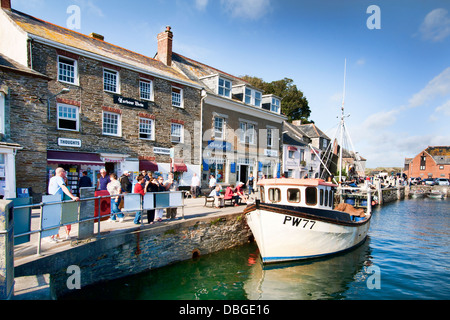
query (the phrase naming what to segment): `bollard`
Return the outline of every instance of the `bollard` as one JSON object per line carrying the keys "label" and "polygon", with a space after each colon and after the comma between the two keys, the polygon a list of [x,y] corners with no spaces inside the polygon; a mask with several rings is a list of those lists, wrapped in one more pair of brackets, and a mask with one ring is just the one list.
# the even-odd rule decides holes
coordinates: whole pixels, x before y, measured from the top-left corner
{"label": "bollard", "polygon": [[14,233],[13,229],[14,225],[13,214],[13,205],[11,201],[0,200],[0,300],[10,300],[14,292]]}

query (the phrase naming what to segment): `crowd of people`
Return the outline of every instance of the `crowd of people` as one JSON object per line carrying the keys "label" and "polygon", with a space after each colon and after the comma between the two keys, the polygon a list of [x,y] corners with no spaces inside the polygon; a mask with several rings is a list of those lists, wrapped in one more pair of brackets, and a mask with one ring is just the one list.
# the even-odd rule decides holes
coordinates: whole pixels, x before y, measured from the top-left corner
{"label": "crowd of people", "polygon": [[[124,216],[122,212],[124,202],[123,195],[129,193],[135,193],[144,195],[148,192],[155,193],[155,192],[178,191],[178,183],[174,178],[173,172],[168,174],[168,178],[165,182],[162,176],[153,176],[152,172],[148,171],[142,171],[136,178],[137,182],[132,190],[134,184],[130,180],[130,173],[126,170],[119,179],[115,173],[108,174],[103,167],[100,171],[96,186],[96,191],[108,191],[111,196],[111,214],[108,222],[124,222]],[[67,180],[66,171],[62,168],[55,169],[55,176],[50,179],[48,190],[49,195],[57,195],[61,197],[61,201],[70,200],[79,202],[80,198],[73,194],[67,185]],[[149,224],[162,221],[164,212],[164,209],[144,210]],[[88,177],[87,172],[83,172],[83,176],[80,178],[79,187],[92,187],[92,180]],[[177,208],[166,208],[166,216],[168,220],[172,220],[176,219],[177,213]],[[137,211],[134,221],[135,224],[141,224],[142,213]],[[61,241],[59,234],[51,236],[49,240],[53,242],[57,242]],[[65,226],[66,234],[66,239],[70,239],[71,225]]]}

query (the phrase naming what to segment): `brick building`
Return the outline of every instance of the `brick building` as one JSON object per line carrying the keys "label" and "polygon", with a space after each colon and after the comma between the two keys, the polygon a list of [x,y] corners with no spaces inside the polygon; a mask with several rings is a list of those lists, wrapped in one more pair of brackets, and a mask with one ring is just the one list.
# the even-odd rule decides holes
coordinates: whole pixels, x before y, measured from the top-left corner
{"label": "brick building", "polygon": [[433,178],[445,178],[450,179],[450,146],[430,146],[418,154],[413,158],[405,159],[405,164],[404,173],[409,177],[418,177],[422,179]]}
{"label": "brick building", "polygon": [[[200,173],[201,161],[200,140],[193,138],[200,136],[201,102],[202,86],[188,78],[170,65],[106,42],[101,35],[93,33],[87,36],[30,16],[12,9],[10,0],[2,0],[0,14],[0,53],[12,58],[19,64],[48,78],[48,82],[34,79],[30,80],[31,89],[38,100],[23,97],[18,100],[27,100],[27,104],[17,104],[10,108],[24,116],[18,117],[11,113],[11,138],[23,147],[17,152],[16,163],[18,168],[17,183],[19,187],[31,187],[38,197],[45,192],[46,182],[58,166],[63,166],[69,173],[69,183],[75,191],[78,178],[82,171],[87,171],[95,183],[99,170],[103,167],[119,175],[126,170],[136,173],[144,169],[166,174],[171,171],[177,172],[182,184],[189,184],[191,173]],[[158,35],[158,41],[164,47],[171,38],[170,29]],[[19,91],[17,95],[28,95]],[[33,175],[40,177],[34,181]]]}

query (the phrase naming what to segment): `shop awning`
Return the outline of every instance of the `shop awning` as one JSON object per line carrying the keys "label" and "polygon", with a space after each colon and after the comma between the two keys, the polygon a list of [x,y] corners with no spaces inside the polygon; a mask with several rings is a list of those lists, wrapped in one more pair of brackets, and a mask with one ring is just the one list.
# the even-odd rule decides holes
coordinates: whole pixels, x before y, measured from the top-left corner
{"label": "shop awning", "polygon": [[47,151],[47,162],[50,164],[62,164],[85,165],[103,165],[105,164],[100,158],[99,154],[85,153],[72,152],[56,151]]}
{"label": "shop awning", "polygon": [[158,165],[154,162],[147,160],[140,160],[139,163],[139,170],[142,171],[142,170],[154,172],[158,171]]}
{"label": "shop awning", "polygon": [[176,172],[186,172],[188,171],[187,166],[183,163],[174,163],[173,167],[173,171]]}
{"label": "shop awning", "polygon": [[292,151],[296,152],[298,149],[295,147],[289,146],[288,149],[288,151]]}

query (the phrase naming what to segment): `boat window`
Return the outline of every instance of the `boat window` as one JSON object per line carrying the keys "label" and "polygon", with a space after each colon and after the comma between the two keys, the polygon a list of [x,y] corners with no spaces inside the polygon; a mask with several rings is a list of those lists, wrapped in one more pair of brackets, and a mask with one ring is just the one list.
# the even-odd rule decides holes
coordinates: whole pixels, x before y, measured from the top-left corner
{"label": "boat window", "polygon": [[322,189],[320,189],[320,205],[322,206],[324,202],[324,190]]}
{"label": "boat window", "polygon": [[317,203],[317,188],[313,187],[308,187],[305,192],[306,194],[306,204],[309,205],[316,205]]}
{"label": "boat window", "polygon": [[325,195],[324,200],[324,205],[327,206],[328,206],[328,194],[329,196],[328,190],[325,190],[325,192],[324,197]]}
{"label": "boat window", "polygon": [[334,194],[333,190],[330,190],[329,193],[329,206],[334,209]]}
{"label": "boat window", "polygon": [[287,196],[288,202],[300,203],[300,190],[298,189],[288,189],[287,192]]}
{"label": "boat window", "polygon": [[265,191],[263,186],[260,187],[260,192],[261,202],[264,203],[265,203]]}
{"label": "boat window", "polygon": [[273,203],[280,202],[281,200],[281,193],[280,189],[270,188],[268,194],[269,201]]}

